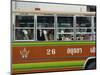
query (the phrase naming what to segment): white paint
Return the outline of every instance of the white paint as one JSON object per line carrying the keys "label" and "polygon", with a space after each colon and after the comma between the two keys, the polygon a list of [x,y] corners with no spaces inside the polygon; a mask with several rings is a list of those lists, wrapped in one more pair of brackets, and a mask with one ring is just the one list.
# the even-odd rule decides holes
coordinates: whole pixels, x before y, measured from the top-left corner
{"label": "white paint", "polygon": [[46,55],[55,55],[56,53],[56,49],[46,49]]}
{"label": "white paint", "polygon": [[[67,5],[59,4],[53,4],[41,3],[27,2],[15,2],[17,3],[14,2],[12,3],[13,5],[13,10],[32,10],[31,11],[35,9],[36,8],[40,8],[40,11],[47,11],[60,12],[86,12],[87,8],[86,6],[74,5],[69,5],[65,4]],[[15,7],[17,8],[15,9],[14,9]],[[17,6],[15,6],[15,5],[16,5]]]}
{"label": "white paint", "polygon": [[23,58],[28,58],[29,52],[30,51],[25,48],[22,48],[24,49],[19,51],[21,52],[19,52],[22,58],[25,59]]}
{"label": "white paint", "polygon": [[67,48],[67,54],[71,55],[78,54],[82,54],[82,50],[83,52],[82,48]]}
{"label": "white paint", "polygon": [[90,48],[90,53],[95,53],[96,51],[95,45],[94,47]]}

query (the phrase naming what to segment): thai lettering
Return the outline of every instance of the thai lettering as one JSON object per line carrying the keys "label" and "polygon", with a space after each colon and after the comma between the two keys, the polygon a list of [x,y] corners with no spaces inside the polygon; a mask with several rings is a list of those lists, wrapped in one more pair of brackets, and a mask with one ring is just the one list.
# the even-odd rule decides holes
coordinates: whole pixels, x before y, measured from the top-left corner
{"label": "thai lettering", "polygon": [[68,48],[67,50],[67,54],[73,55],[76,54],[81,54],[82,52],[82,48]]}

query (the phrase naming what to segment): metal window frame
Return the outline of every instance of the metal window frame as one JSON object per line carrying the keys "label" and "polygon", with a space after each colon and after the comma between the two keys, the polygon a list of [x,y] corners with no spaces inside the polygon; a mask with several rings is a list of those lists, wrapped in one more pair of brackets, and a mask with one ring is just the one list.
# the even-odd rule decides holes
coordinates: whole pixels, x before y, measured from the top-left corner
{"label": "metal window frame", "polygon": [[[38,14],[40,15],[36,14],[26,15],[25,14],[23,15],[19,13],[15,14],[12,14],[12,24],[13,28],[11,29],[14,30],[13,35],[12,36],[14,41],[38,41],[37,38],[37,28],[38,30],[37,25],[37,17],[40,16],[48,16],[48,15],[47,15],[43,14],[45,15],[42,15]],[[33,33],[34,37],[34,40],[16,40],[15,37],[15,29],[19,28],[20,29],[24,29],[20,27],[15,27],[15,24],[16,15],[27,16],[34,16],[34,27],[33,28],[31,27],[23,27],[27,29],[28,28],[29,29],[33,29],[34,33],[33,31],[34,35]],[[57,40],[58,34],[58,29],[73,29],[74,33],[74,35],[73,33],[75,39],[77,34],[76,30],[78,27],[76,27],[76,17],[91,17],[91,25],[92,26],[87,28],[89,28],[92,29],[92,33],[86,33],[89,34],[94,34],[97,32],[94,32],[94,17],[96,16],[87,16],[83,15],[85,16],[81,15],[83,16],[77,15],[71,16],[67,15],[69,16],[65,15],[67,16],[63,15],[64,16],[61,15],[59,16],[65,17],[63,16],[68,17],[73,17],[73,27],[64,28],[62,27],[58,27],[58,16],[60,15],[55,14],[51,14],[53,15],[49,15],[49,16],[54,16],[54,28],[53,27],[51,28],[45,28],[45,27],[42,29],[54,29],[54,36],[54,40],[48,40],[50,41],[60,41],[58,40]],[[81,40],[74,40],[76,39],[72,40],[73,41],[81,41]],[[83,29],[88,27],[79,27],[82,28]],[[82,41],[86,41],[87,40],[83,40]],[[72,33],[67,33],[70,34]],[[79,33],[82,34],[84,33]],[[60,40],[63,41],[65,40]],[[91,41],[93,41],[92,39]],[[14,25],[14,26],[13,26],[13,25]]]}
{"label": "metal window frame", "polygon": [[41,29],[54,29],[54,40],[48,40],[51,41],[55,41],[56,40],[55,37],[55,28],[56,30],[55,25],[55,15],[53,14],[49,15],[45,15],[44,13],[44,15],[36,14],[36,32],[35,30],[36,34],[36,38],[35,41],[39,41],[37,39],[37,29],[39,29],[37,26],[38,23],[37,22],[38,16],[45,16],[43,17],[47,16],[51,16],[54,17],[54,27],[50,27],[52,28],[48,27],[41,27]]}
{"label": "metal window frame", "polygon": [[[80,16],[79,15],[75,17],[90,17],[91,18],[90,22],[91,20],[90,24],[91,22],[91,27],[78,27],[83,29],[86,28],[84,29],[88,28],[86,29],[91,29],[91,32],[86,32],[88,33],[84,32],[86,33],[82,32],[84,33],[79,32],[81,33],[77,32],[75,33],[78,34],[95,34],[94,29],[95,28],[94,25],[94,17],[96,16],[84,16],[86,15]],[[87,40],[89,41],[94,41],[92,37],[92,40]],[[77,26],[76,29],[78,28]],[[86,40],[82,40],[85,41],[86,41]],[[77,40],[76,39],[76,41],[77,41]],[[78,39],[78,41],[79,41],[79,40]],[[80,39],[80,41],[81,41],[81,40]]]}
{"label": "metal window frame", "polygon": [[[17,16],[33,16],[34,18],[34,14],[29,14],[31,13],[27,14],[17,13],[16,12],[13,18],[14,20],[13,24],[14,22],[14,28],[13,26],[14,30],[14,34],[12,35],[14,35],[14,39],[12,40],[17,41],[35,41],[35,38],[32,40],[16,40],[15,35],[15,30],[18,29],[33,29],[33,33],[35,33],[35,24],[34,22],[34,27],[17,27],[15,26],[16,22],[15,23],[16,17]],[[35,34],[33,34],[34,36],[35,37]],[[34,21],[35,23],[35,18]]]}

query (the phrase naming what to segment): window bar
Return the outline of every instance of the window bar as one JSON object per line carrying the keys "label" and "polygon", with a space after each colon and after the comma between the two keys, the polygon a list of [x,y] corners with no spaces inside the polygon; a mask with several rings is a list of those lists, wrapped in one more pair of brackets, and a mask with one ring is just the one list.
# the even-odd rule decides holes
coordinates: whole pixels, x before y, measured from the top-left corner
{"label": "window bar", "polygon": [[94,16],[91,16],[91,23],[92,33],[93,37],[92,39],[93,41],[95,37],[94,34],[95,34],[94,29],[94,24],[95,26],[94,21]]}
{"label": "window bar", "polygon": [[57,25],[57,16],[58,15],[54,14],[54,41],[57,41],[57,37],[58,33],[57,35],[57,28],[58,30]]}
{"label": "window bar", "polygon": [[37,15],[35,13],[34,18],[34,40],[37,41]]}
{"label": "window bar", "polygon": [[74,39],[73,39],[75,42],[76,38],[76,24],[77,20],[76,22],[76,16],[73,16],[73,23],[74,31],[73,29],[74,33],[74,37],[73,35]]}
{"label": "window bar", "polygon": [[11,39],[16,40],[15,37],[15,32],[16,26],[15,28],[16,22],[15,23],[16,17],[16,15],[14,13],[12,16],[12,28],[13,26],[12,30],[14,31],[13,34],[11,34],[13,38]]}

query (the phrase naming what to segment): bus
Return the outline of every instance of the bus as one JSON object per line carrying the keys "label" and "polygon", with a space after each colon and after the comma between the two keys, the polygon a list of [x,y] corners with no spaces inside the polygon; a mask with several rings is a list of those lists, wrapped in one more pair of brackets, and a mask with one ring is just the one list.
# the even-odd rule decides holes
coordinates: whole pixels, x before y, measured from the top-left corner
{"label": "bus", "polygon": [[69,4],[55,3],[41,2],[21,1],[12,1],[12,15],[11,34],[12,62],[12,74],[20,74],[31,73],[48,72],[67,71],[83,70],[87,70],[96,69],[96,11],[87,11],[87,5],[79,5]]}

